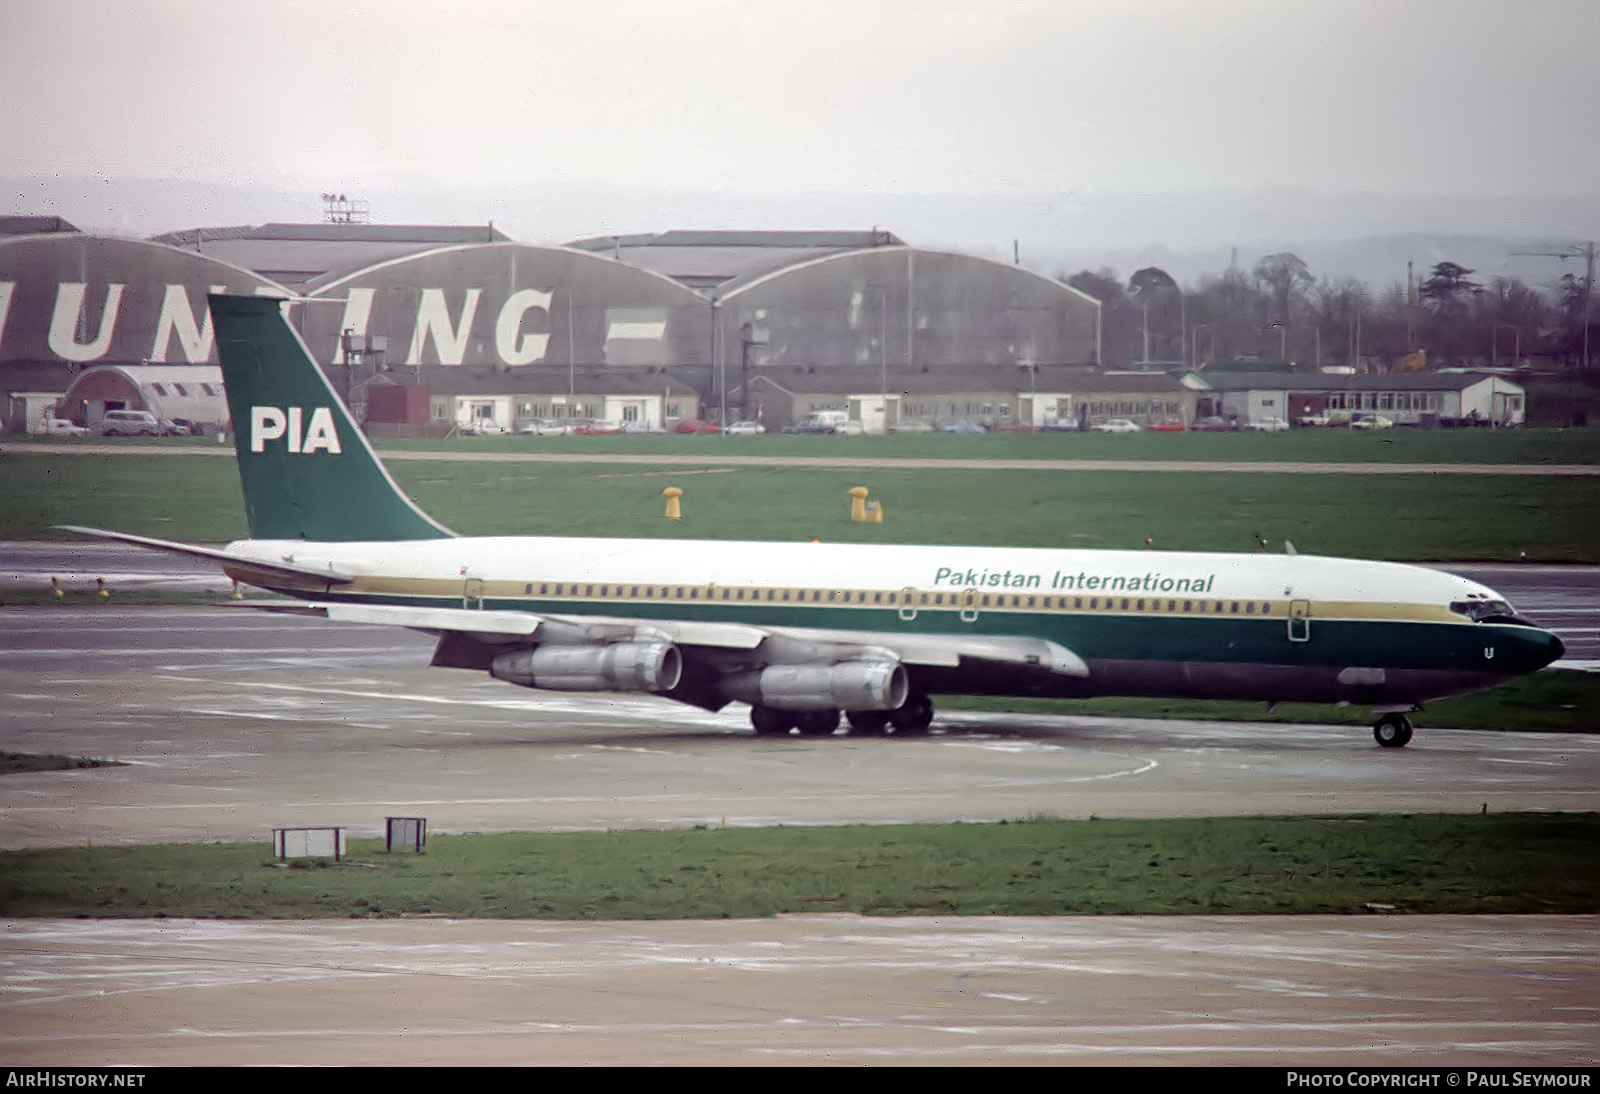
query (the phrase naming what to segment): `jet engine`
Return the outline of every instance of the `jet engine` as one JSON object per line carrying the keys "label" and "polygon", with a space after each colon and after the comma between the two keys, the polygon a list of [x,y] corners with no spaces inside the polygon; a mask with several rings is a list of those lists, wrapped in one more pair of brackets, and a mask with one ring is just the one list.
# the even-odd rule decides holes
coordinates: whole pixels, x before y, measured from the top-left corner
{"label": "jet engine", "polygon": [[572,691],[638,691],[665,692],[677,686],[682,672],[682,655],[674,645],[663,642],[597,645],[558,645],[520,648],[500,653],[493,658],[489,671],[495,678],[524,687]]}
{"label": "jet engine", "polygon": [[909,686],[905,670],[900,663],[888,661],[851,661],[832,664],[775,665],[728,678],[723,684],[727,696],[756,705],[785,710],[894,710],[905,704]]}

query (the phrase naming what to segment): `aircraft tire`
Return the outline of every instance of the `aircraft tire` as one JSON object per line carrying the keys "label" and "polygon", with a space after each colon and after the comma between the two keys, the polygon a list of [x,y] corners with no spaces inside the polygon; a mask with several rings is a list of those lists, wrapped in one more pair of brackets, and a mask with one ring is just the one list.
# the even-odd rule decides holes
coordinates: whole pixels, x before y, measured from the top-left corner
{"label": "aircraft tire", "polygon": [[903,705],[890,713],[890,721],[897,734],[904,735],[927,733],[934,714],[933,704],[928,696],[920,694],[912,694]]}
{"label": "aircraft tire", "polygon": [[1405,747],[1413,737],[1413,728],[1409,719],[1401,714],[1388,714],[1380,718],[1374,725],[1374,736],[1377,743],[1381,746],[1389,748]]}
{"label": "aircraft tire", "polygon": [[796,713],[796,724],[802,736],[823,737],[831,735],[836,731],[840,723],[841,713],[838,709],[803,711]]}
{"label": "aircraft tire", "polygon": [[864,736],[882,736],[888,731],[890,712],[878,710],[865,710],[863,711],[849,711],[846,716],[853,735]]}
{"label": "aircraft tire", "polygon": [[758,705],[752,705],[750,713],[750,721],[757,735],[764,736],[784,736],[796,727],[796,716],[794,712]]}

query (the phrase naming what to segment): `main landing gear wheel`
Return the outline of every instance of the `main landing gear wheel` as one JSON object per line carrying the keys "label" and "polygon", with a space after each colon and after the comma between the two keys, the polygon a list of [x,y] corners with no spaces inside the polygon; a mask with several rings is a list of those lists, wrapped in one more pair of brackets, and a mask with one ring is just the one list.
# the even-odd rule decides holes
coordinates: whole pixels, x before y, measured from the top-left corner
{"label": "main landing gear wheel", "polygon": [[797,728],[803,736],[814,737],[823,737],[832,735],[840,725],[841,715],[839,709],[828,709],[796,712],[795,716]]}
{"label": "main landing gear wheel", "polygon": [[890,720],[890,712],[881,710],[847,711],[847,718],[853,735],[870,736],[880,736],[886,734]]}
{"label": "main landing gear wheel", "polygon": [[752,705],[750,713],[751,723],[757,735],[766,736],[786,736],[797,724],[797,713],[759,705]]}
{"label": "main landing gear wheel", "polygon": [[927,695],[915,694],[908,697],[905,704],[889,713],[889,720],[898,734],[922,734],[928,731],[934,713],[933,704]]}
{"label": "main landing gear wheel", "polygon": [[1405,715],[1391,713],[1381,717],[1374,725],[1374,737],[1380,746],[1391,748],[1403,747],[1412,739],[1413,733],[1412,723]]}

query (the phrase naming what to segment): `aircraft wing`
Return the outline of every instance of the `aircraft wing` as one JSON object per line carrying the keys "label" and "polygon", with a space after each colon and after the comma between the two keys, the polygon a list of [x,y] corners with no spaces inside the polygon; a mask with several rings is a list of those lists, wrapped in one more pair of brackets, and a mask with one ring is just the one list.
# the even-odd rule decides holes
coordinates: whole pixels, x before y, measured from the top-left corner
{"label": "aircraft wing", "polygon": [[768,627],[731,623],[562,615],[502,610],[331,603],[248,601],[237,606],[319,616],[335,621],[398,626],[440,635],[459,634],[491,646],[526,641],[571,643],[663,639],[681,647],[756,652],[757,661],[792,663],[809,660],[844,660],[858,657],[892,659],[913,666],[958,668],[964,659],[1037,668],[1056,674],[1082,678],[1089,675],[1088,665],[1070,649],[1045,639],[1011,636],[909,635],[887,632]]}

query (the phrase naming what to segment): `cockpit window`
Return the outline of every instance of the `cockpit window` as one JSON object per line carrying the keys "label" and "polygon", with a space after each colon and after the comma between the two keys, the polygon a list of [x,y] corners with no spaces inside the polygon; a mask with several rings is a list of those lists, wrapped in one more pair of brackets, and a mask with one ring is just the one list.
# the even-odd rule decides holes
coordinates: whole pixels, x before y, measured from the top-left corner
{"label": "cockpit window", "polygon": [[1477,621],[1499,616],[1511,616],[1515,614],[1507,601],[1495,599],[1454,601],[1450,605],[1451,611]]}

